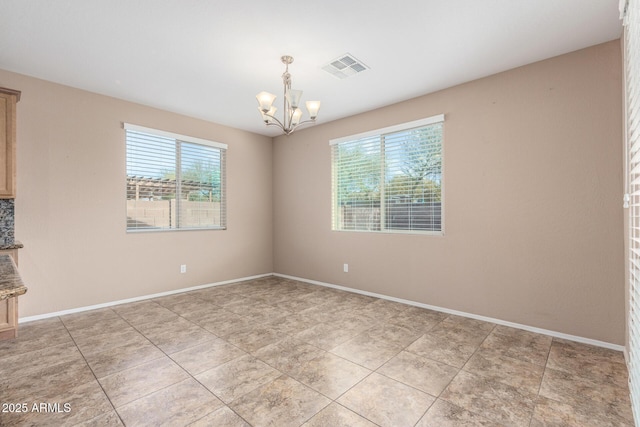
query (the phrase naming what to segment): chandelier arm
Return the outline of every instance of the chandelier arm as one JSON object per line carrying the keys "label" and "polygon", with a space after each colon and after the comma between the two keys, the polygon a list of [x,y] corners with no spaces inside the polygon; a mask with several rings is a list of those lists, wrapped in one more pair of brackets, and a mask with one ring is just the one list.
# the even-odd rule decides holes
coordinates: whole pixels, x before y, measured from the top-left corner
{"label": "chandelier arm", "polygon": [[287,134],[291,133],[297,129],[299,127],[306,124],[315,124],[315,120],[308,119],[300,122],[298,124],[291,128]]}
{"label": "chandelier arm", "polygon": [[264,113],[264,115],[271,118],[277,122],[277,123],[266,122],[267,125],[275,125],[280,127],[284,130],[285,128],[283,124],[280,120],[277,119],[277,117],[271,115],[266,113]]}
{"label": "chandelier arm", "polygon": [[285,132],[287,132],[286,131],[280,123],[276,123],[270,122],[271,123],[266,123],[266,126],[276,126]]}
{"label": "chandelier arm", "polygon": [[279,128],[285,135],[286,135],[290,134],[278,123],[268,123],[265,125],[270,126],[275,126]]}

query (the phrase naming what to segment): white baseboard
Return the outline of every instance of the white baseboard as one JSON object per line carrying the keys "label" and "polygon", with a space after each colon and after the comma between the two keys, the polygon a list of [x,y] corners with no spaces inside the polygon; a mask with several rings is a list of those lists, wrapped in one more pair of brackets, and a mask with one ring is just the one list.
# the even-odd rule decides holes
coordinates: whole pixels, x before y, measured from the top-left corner
{"label": "white baseboard", "polygon": [[19,323],[25,323],[38,320],[113,306],[172,295],[202,289],[266,277],[275,276],[321,286],[374,297],[446,313],[488,322],[554,337],[624,352],[626,357],[626,350],[624,346],[563,333],[478,315],[417,302],[342,286],[278,273],[268,273],[259,275],[251,276],[175,290],[94,305],[38,315],[19,318]]}
{"label": "white baseboard", "polygon": [[295,280],[311,284],[323,286],[354,293],[370,296],[436,311],[493,323],[514,328],[577,342],[601,347],[618,351],[625,352],[624,346],[601,341],[563,333],[511,322],[474,314],[445,308],[389,296],[328,283],[282,274],[274,272],[274,276]]}
{"label": "white baseboard", "polygon": [[264,274],[246,277],[224,281],[212,283],[186,288],[147,295],[120,300],[77,308],[65,310],[39,315],[24,317],[19,318],[19,323],[23,323],[55,317],[69,314],[78,313],[91,310],[119,305],[134,302],[172,295],[222,285],[231,284],[244,281],[273,276],[272,272]]}

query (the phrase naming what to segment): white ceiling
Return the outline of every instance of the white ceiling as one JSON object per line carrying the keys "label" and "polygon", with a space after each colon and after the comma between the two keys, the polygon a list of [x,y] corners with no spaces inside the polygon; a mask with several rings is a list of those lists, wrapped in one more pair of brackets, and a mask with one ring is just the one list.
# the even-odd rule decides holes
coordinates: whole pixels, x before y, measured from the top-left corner
{"label": "white ceiling", "polygon": [[[234,1],[198,0],[0,0],[0,68],[19,73],[267,135],[276,135],[274,129],[263,126],[254,95],[263,89],[282,97],[282,55],[294,55],[295,61],[290,67],[294,88],[304,90],[303,100],[322,100],[318,123],[323,123],[435,91],[543,59],[619,38],[622,30],[618,12],[618,0],[360,0],[281,1],[249,0]],[[347,51],[371,69],[341,81],[320,68]]]}

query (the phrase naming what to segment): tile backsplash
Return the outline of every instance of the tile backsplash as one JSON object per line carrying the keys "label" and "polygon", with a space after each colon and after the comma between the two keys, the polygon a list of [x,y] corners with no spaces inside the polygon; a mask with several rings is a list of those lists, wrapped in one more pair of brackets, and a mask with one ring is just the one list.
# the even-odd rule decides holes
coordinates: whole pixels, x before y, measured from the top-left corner
{"label": "tile backsplash", "polygon": [[0,199],[0,246],[5,245],[13,245],[15,241],[14,230],[15,221],[14,208],[14,199]]}

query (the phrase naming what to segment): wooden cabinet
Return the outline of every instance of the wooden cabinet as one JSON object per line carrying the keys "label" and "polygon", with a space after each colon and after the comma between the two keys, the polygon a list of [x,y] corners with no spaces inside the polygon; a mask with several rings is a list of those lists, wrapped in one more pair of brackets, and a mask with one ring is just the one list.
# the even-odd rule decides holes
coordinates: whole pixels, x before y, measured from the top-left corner
{"label": "wooden cabinet", "polygon": [[17,338],[18,316],[17,301],[19,297],[14,297],[0,301],[0,340],[9,339]]}
{"label": "wooden cabinet", "polygon": [[0,88],[0,198],[15,198],[16,190],[15,192],[16,158],[16,105],[20,98],[20,91],[4,88]]}
{"label": "wooden cabinet", "polygon": [[[0,340],[15,338],[17,337],[18,319],[18,297],[13,297],[4,300],[0,300]],[[0,254],[10,254],[17,266],[18,260],[18,249],[9,249],[7,250],[0,250]]]}

